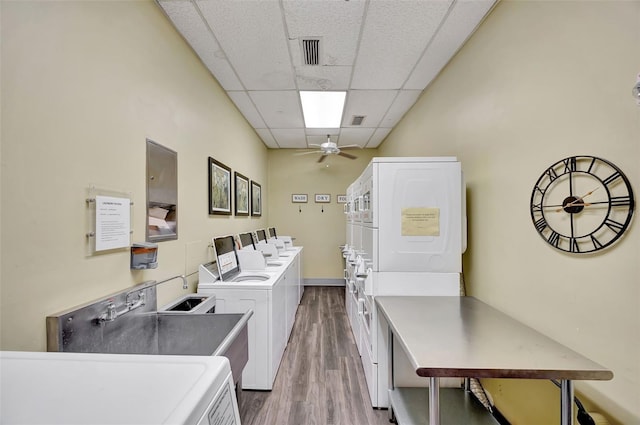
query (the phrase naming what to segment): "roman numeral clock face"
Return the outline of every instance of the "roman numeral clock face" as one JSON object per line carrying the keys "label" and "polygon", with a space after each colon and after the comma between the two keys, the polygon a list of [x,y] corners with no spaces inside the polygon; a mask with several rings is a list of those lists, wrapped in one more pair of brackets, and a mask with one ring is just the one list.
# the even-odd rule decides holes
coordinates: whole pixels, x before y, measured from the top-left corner
{"label": "roman numeral clock face", "polygon": [[606,160],[590,156],[574,156],[559,161],[548,168],[537,181],[532,192],[530,208],[532,220],[536,229],[542,238],[556,249],[573,253],[588,253],[603,249],[611,245],[620,238],[629,227],[634,209],[634,199],[632,189],[628,179],[616,166]]}

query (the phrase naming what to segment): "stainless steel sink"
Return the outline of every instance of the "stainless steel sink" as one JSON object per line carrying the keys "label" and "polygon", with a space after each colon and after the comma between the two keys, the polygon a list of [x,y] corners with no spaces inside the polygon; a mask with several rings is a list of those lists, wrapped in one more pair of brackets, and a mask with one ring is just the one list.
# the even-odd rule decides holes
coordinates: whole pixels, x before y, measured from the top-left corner
{"label": "stainless steel sink", "polygon": [[[230,361],[234,381],[240,389],[242,371],[248,359],[248,341],[247,324],[254,311],[250,310],[243,314],[215,314],[193,313],[193,308],[207,310],[209,300],[202,301],[203,295],[191,294],[170,304],[175,308],[185,308],[186,311],[156,311],[157,302],[155,286],[138,285],[132,289],[115,294],[47,317],[47,351],[97,353],[226,356]],[[134,308],[126,311],[126,301],[133,292],[137,296],[136,300],[144,300]],[[111,306],[118,312],[112,317],[103,313]],[[197,303],[192,309],[186,309]]]}
{"label": "stainless steel sink", "polygon": [[186,355],[225,356],[230,360],[234,382],[239,382],[242,372],[248,360],[248,332],[247,323],[254,311],[250,311],[244,314],[169,314],[161,312],[157,313],[157,354],[164,355]]}
{"label": "stainless steel sink", "polygon": [[203,313],[215,313],[215,301],[216,303],[215,295],[193,294],[187,294],[177,299],[158,309],[159,312],[174,313],[188,313],[192,314]]}

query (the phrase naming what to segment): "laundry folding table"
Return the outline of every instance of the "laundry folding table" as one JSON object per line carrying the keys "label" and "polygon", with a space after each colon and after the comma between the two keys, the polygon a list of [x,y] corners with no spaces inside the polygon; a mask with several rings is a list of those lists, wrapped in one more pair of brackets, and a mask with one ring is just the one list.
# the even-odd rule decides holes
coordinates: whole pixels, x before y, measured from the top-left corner
{"label": "laundry folding table", "polygon": [[[573,424],[573,380],[609,380],[614,377],[611,371],[488,305],[472,297],[416,296],[379,296],[375,298],[379,313],[389,326],[390,414],[395,415],[399,425],[427,423],[431,425],[439,425],[441,417],[440,401],[452,407],[457,402],[451,400],[449,392],[441,401],[439,379],[448,377],[473,378],[510,378],[558,380],[561,384],[561,425]],[[393,362],[394,342],[400,346],[405,353],[417,375],[429,379],[428,405],[420,404],[425,398],[416,397],[415,390],[395,387],[393,377]],[[442,414],[443,423],[453,420],[447,415],[463,413],[469,403],[461,398],[458,408],[449,407]],[[477,423],[490,423],[479,414],[479,419],[464,419]],[[419,389],[424,395],[427,390]]]}

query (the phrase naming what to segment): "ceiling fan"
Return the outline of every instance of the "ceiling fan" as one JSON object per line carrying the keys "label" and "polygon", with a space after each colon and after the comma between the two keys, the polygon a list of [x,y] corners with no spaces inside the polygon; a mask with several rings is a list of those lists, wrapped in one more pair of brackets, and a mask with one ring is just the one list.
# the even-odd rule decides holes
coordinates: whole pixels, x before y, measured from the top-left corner
{"label": "ceiling fan", "polygon": [[316,146],[320,149],[311,151],[303,152],[294,155],[303,155],[320,153],[322,154],[317,162],[320,163],[324,161],[329,155],[335,154],[352,160],[358,158],[355,156],[341,151],[343,150],[360,149],[362,148],[358,145],[352,145],[342,146],[338,147],[336,143],[331,141],[330,135],[327,135],[327,142],[320,144],[310,144],[310,146]]}

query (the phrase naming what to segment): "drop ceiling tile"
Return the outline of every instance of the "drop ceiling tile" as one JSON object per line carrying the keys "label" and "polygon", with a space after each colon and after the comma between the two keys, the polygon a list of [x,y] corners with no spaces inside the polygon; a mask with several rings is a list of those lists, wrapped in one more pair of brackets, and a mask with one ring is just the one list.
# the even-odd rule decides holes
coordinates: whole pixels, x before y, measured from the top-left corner
{"label": "drop ceiling tile", "polygon": [[354,115],[365,116],[361,127],[377,127],[396,97],[397,91],[393,90],[353,90],[348,93],[345,108],[343,115],[342,127],[352,127],[357,128],[361,126],[350,126]]}
{"label": "drop ceiling tile", "polygon": [[305,132],[307,136],[323,136],[326,142],[326,135],[330,135],[334,141],[338,137],[340,133],[340,129],[336,128],[306,128]]}
{"label": "drop ceiling tile", "polygon": [[366,146],[366,148],[377,148],[392,130],[392,128],[377,128]]}
{"label": "drop ceiling tile", "polygon": [[160,0],[159,4],[164,10],[178,31],[190,45],[205,65],[225,90],[242,90],[243,87],[206,24],[202,19],[193,3],[184,1],[166,0]]}
{"label": "drop ceiling tile", "polygon": [[301,109],[299,96],[296,91],[250,91],[249,94],[258,111],[269,128],[304,128],[304,123]]}
{"label": "drop ceiling tile", "polygon": [[227,93],[236,106],[239,110],[244,116],[253,128],[265,128],[266,124],[262,118],[246,92],[242,91],[228,91]]}
{"label": "drop ceiling tile", "polygon": [[495,2],[494,0],[464,0],[458,1],[424,55],[407,81],[405,88],[410,89],[423,89],[433,80],[471,35]]}
{"label": "drop ceiling tile", "polygon": [[342,90],[347,90],[351,79],[352,67],[342,66],[301,66],[296,68],[296,81],[299,90],[329,90],[333,91]]}
{"label": "drop ceiling tile", "polygon": [[379,125],[384,127],[393,128],[404,115],[415,103],[422,92],[421,90],[401,90],[382,120]]}
{"label": "drop ceiling tile", "polygon": [[292,42],[290,46],[294,66],[303,66],[300,43],[300,39],[304,37],[320,37],[321,64],[327,66],[351,66],[354,61],[357,49],[357,45],[366,2],[360,1],[314,1],[284,0],[283,5],[285,20],[289,38]]}
{"label": "drop ceiling tile", "polygon": [[246,89],[251,90],[279,90],[295,88],[295,81],[289,55],[287,39],[285,35],[284,24],[279,2],[275,1],[239,1],[217,0],[197,0],[197,4],[219,43]]}
{"label": "drop ceiling tile", "polygon": [[278,146],[269,129],[263,128],[259,128],[254,130],[256,131],[256,132],[260,137],[267,147],[272,148],[276,148],[280,147]]}
{"label": "drop ceiling tile", "polygon": [[373,134],[376,128],[343,128],[341,131],[340,137],[338,142],[338,146],[357,145],[361,147],[366,146],[369,140]]}
{"label": "drop ceiling tile", "polygon": [[352,85],[352,89],[401,89],[407,78],[446,14],[453,0],[429,1],[420,1],[372,0],[369,4],[365,20],[361,44],[355,65]]}
{"label": "drop ceiling tile", "polygon": [[276,140],[279,147],[282,148],[307,148],[307,144],[304,129],[272,129],[271,132]]}

